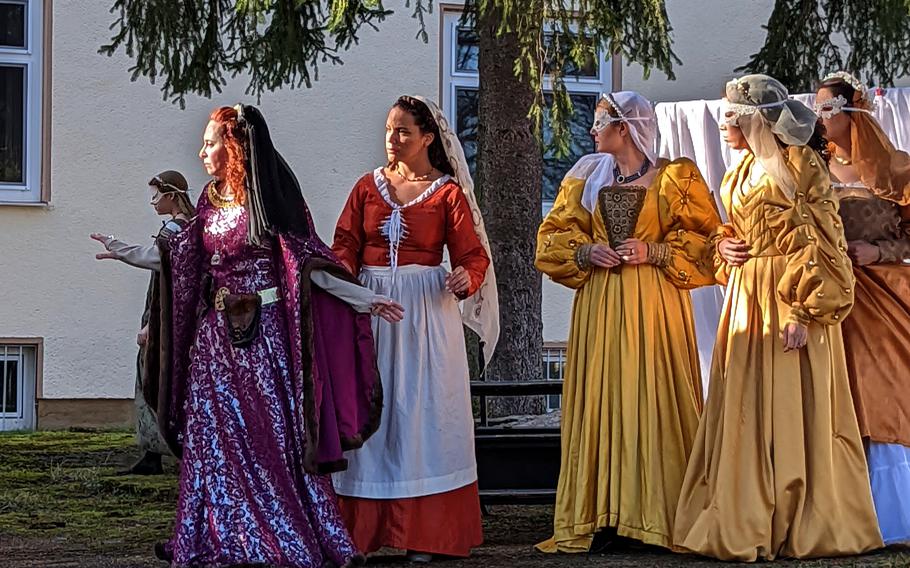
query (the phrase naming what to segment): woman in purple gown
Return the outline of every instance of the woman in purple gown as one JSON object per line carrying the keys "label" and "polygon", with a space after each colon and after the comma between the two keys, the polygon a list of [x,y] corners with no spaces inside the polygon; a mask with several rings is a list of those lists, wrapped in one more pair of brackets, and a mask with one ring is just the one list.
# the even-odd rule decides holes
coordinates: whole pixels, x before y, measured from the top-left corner
{"label": "woman in purple gown", "polygon": [[200,156],[212,180],[201,194],[196,217],[186,230],[168,241],[162,252],[162,283],[171,302],[163,306],[162,339],[162,372],[157,391],[145,394],[155,400],[162,432],[181,460],[179,494],[174,536],[157,551],[175,566],[228,566],[252,564],[300,568],[349,565],[362,562],[342,522],[329,474],[347,467],[342,452],[360,447],[378,426],[382,397],[376,366],[369,312],[395,322],[402,318],[401,306],[358,285],[316,233],[294,173],[272,145],[264,119],[255,107],[221,107],[211,114]]}

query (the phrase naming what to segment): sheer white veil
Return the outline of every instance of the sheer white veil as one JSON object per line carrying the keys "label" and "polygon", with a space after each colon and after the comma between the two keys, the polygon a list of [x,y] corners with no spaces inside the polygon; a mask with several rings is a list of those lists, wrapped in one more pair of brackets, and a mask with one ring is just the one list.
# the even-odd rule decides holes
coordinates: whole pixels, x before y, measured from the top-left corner
{"label": "sheer white veil", "polygon": [[425,97],[412,96],[427,106],[438,126],[447,158],[454,171],[454,176],[463,191],[471,210],[474,230],[490,259],[483,283],[477,291],[462,303],[462,319],[465,325],[481,338],[485,366],[489,363],[498,342],[500,327],[497,285],[490,247],[483,220],[474,192],[474,185],[461,144],[440,108],[433,102]]}

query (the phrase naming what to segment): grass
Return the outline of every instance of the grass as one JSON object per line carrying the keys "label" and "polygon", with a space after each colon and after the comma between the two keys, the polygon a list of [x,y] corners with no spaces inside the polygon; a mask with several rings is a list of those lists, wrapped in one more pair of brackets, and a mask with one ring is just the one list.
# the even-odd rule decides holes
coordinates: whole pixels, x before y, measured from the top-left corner
{"label": "grass", "polygon": [[0,433],[0,535],[67,542],[101,552],[129,549],[149,550],[149,543],[166,538],[171,528],[177,494],[176,471],[171,463],[166,476],[117,476],[117,471],[127,466],[137,453],[134,434],[130,432],[66,432]]}
{"label": "grass", "polygon": [[[151,555],[152,544],[170,536],[177,494],[176,466],[172,460],[166,464],[166,476],[119,476],[115,473],[129,465],[137,456],[133,432],[101,432],[71,431],[65,432],[0,433],[0,564],[35,568],[40,567],[145,568],[160,566]],[[730,565],[705,559],[675,554],[623,551],[602,555],[545,555],[532,551],[532,545],[550,536],[552,525],[552,506],[503,506],[490,508],[492,514],[484,519],[485,544],[466,560],[448,560],[438,564],[447,568],[489,568],[521,565],[525,568],[604,568],[620,566],[710,568]],[[910,552],[887,550],[859,557],[805,561],[786,561],[773,564],[801,568],[842,567],[884,568],[910,566]],[[396,555],[371,559],[370,565],[400,568],[408,565]]]}

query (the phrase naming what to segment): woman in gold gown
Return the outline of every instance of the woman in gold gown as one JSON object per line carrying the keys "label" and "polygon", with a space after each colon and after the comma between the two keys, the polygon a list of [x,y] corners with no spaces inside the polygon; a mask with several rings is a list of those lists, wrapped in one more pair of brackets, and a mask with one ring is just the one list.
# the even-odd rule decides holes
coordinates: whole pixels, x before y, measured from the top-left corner
{"label": "woman in gold gown", "polygon": [[588,552],[595,533],[636,539],[648,544],[670,547],[675,509],[702,402],[698,352],[688,289],[715,283],[709,264],[702,261],[706,237],[721,223],[711,195],[695,164],[686,158],[671,162],[655,157],[656,120],[650,103],[636,92],[616,92],[601,98],[592,130],[599,153],[583,157],[565,176],[553,208],[538,231],[536,267],[559,283],[576,290],[568,348],[562,406],[562,457],[552,538],[536,546],[542,552]]}
{"label": "woman in gold gown", "polygon": [[910,156],[896,149],[872,114],[873,93],[851,74],[839,72],[826,77],[817,92],[816,108],[827,130],[832,155],[831,178],[840,202],[840,213],[856,280],[854,309],[842,324],[848,374],[861,435],[864,439],[873,497],[883,541],[887,544],[910,543]]}
{"label": "woman in gold gown", "polygon": [[685,478],[676,517],[674,543],[684,549],[725,560],[750,561],[780,557],[804,558],[856,554],[882,546],[872,503],[863,448],[851,401],[840,326],[853,304],[853,276],[825,159],[825,142],[815,114],[797,101],[789,100],[785,87],[766,75],[750,75],[726,84],[728,106],[725,137],[731,148],[745,150],[741,161],[725,177],[721,196],[731,220],[711,237],[717,276],[728,287],[713,358],[708,398]]}

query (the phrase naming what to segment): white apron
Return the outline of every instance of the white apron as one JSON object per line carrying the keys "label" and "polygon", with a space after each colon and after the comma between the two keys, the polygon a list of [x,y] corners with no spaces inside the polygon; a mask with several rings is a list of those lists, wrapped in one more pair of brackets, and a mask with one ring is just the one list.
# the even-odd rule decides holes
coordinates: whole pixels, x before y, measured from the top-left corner
{"label": "white apron", "polygon": [[379,499],[418,497],[446,492],[466,486],[477,480],[468,368],[461,315],[456,297],[443,287],[447,271],[441,266],[404,265],[398,267],[393,284],[392,269],[387,267],[363,267],[360,278],[364,285],[376,293],[392,298],[402,304],[405,310],[404,320],[394,325],[375,317],[372,324],[384,394],[384,402],[379,430],[360,449],[345,453],[349,463],[348,470],[333,475],[336,492],[344,496]]}

